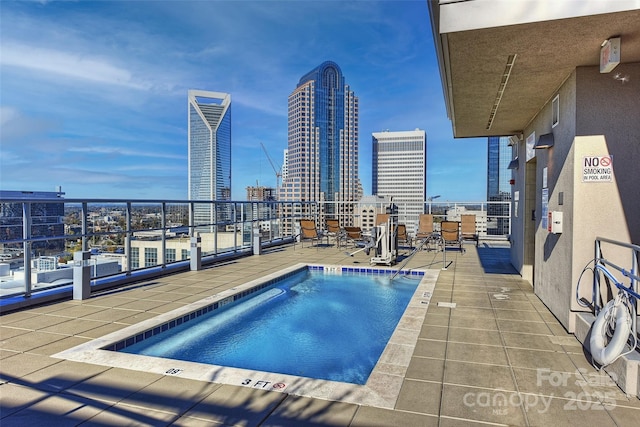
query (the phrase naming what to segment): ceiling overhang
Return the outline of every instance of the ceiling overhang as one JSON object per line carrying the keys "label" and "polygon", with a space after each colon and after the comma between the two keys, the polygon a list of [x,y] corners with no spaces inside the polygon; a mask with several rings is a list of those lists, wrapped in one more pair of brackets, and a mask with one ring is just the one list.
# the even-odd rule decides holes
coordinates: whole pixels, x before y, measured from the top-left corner
{"label": "ceiling overhang", "polygon": [[521,133],[577,67],[588,66],[599,66],[601,44],[608,39],[618,35],[621,39],[621,63],[640,62],[640,9],[635,1],[597,2],[581,2],[557,0],[544,0],[509,2],[497,0],[481,0],[455,1],[429,1],[431,18],[447,111],[452,123],[455,137],[503,136]]}

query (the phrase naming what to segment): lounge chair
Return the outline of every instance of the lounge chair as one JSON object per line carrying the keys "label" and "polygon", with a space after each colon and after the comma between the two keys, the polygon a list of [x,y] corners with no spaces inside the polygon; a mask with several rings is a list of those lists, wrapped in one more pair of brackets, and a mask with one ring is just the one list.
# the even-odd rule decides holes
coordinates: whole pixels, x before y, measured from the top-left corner
{"label": "lounge chair", "polygon": [[343,239],[346,247],[351,242],[355,247],[361,246],[366,243],[360,227],[346,226],[344,228],[344,234]]}
{"label": "lounge chair", "polygon": [[397,229],[397,235],[398,243],[404,242],[404,243],[408,244],[411,249],[413,247],[412,243],[412,239],[410,235],[408,234],[407,229],[405,224],[398,224]]}
{"label": "lounge chair", "polygon": [[390,216],[390,214],[380,214],[380,213],[376,215],[376,219],[375,224],[377,226],[384,223],[388,223]]}
{"label": "lounge chair", "polygon": [[311,240],[312,244],[314,240],[317,241],[316,247],[326,236],[328,245],[328,238],[321,230],[317,229],[315,220],[305,219],[299,220],[300,226],[300,240],[302,247],[304,247],[303,242],[306,240]]}
{"label": "lounge chair", "polygon": [[421,214],[419,217],[418,229],[416,233],[416,239],[423,239],[428,237],[434,232],[433,219],[433,214]]}
{"label": "lounge chair", "polygon": [[339,220],[335,219],[326,219],[326,234],[328,241],[332,236],[338,247],[340,238],[344,231],[340,228]]}
{"label": "lounge chair", "polygon": [[446,246],[456,246],[461,252],[465,252],[462,245],[462,240],[459,228],[459,222],[455,221],[442,221],[441,224],[441,233],[442,239],[444,243],[444,248],[446,251]]}
{"label": "lounge chair", "polygon": [[461,236],[462,240],[474,240],[477,248],[479,243],[479,240],[476,228],[476,216],[472,214],[461,215]]}

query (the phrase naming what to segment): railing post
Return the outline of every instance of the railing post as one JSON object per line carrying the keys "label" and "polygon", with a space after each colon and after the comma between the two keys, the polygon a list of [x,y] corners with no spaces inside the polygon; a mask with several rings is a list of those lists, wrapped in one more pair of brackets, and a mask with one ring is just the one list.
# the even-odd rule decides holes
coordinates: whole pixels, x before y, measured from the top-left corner
{"label": "railing post", "polygon": [[132,255],[131,242],[132,232],[131,227],[132,215],[131,211],[132,207],[131,202],[127,202],[126,207],[126,220],[125,243],[125,254],[127,266],[126,267],[126,274],[129,275],[131,274],[132,267],[131,253]]}
{"label": "railing post", "polygon": [[82,246],[81,250],[83,251],[87,251],[88,249],[88,222],[87,218],[88,214],[88,207],[87,202],[83,202],[82,205],[82,220],[81,224],[82,228]]}
{"label": "railing post", "polygon": [[194,236],[195,224],[195,215],[194,213],[195,209],[195,205],[193,201],[189,203],[189,237]]}
{"label": "railing post", "polygon": [[32,290],[31,267],[31,250],[32,246],[31,237],[31,225],[32,221],[31,216],[31,204],[28,202],[23,202],[23,254],[24,271],[25,289],[25,297],[30,297]]}
{"label": "railing post", "polygon": [[166,231],[167,233],[166,224],[166,203],[162,201],[161,208],[161,222],[162,234],[161,249],[161,253],[158,259],[159,263],[163,268],[166,267],[166,258],[165,260],[166,252]]}
{"label": "railing post", "polygon": [[[594,315],[597,316],[599,312],[598,298],[599,294],[599,274],[594,265],[593,274],[593,279],[592,298],[594,310]],[[601,255],[600,246],[600,242],[597,238],[595,241],[594,254],[594,259],[596,263],[598,263]]]}
{"label": "railing post", "polygon": [[213,204],[213,213],[214,211],[213,220],[213,229],[214,249],[214,256],[218,256],[218,222],[219,218],[218,205],[216,202],[209,202]]}

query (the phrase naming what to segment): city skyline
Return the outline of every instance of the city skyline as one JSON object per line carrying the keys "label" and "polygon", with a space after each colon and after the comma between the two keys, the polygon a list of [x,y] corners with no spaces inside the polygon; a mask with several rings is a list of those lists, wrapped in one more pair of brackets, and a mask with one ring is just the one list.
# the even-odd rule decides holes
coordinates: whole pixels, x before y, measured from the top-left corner
{"label": "city skyline", "polygon": [[188,88],[230,93],[234,101],[232,129],[232,200],[244,200],[247,185],[275,186],[276,177],[260,145],[261,141],[279,166],[287,143],[287,96],[301,75],[326,60],[337,62],[360,99],[359,134],[359,175],[365,194],[371,194],[371,133],[386,130],[425,129],[429,138],[428,195],[442,194],[441,200],[484,200],[486,196],[486,138],[454,140],[445,111],[426,4],[422,2],[228,2],[0,3],[2,16],[0,69],[1,79],[0,187],[10,190],[52,191],[60,185],[68,198],[145,198],[184,199],[188,197],[187,121],[184,107]]}

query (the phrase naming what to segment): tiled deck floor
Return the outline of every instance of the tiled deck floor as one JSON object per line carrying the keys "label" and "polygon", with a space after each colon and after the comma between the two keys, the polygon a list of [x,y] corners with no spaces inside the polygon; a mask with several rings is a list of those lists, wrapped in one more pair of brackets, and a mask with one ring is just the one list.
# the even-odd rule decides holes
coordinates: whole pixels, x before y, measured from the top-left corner
{"label": "tiled deck floor", "polygon": [[[440,273],[424,324],[394,410],[300,397],[279,393],[57,359],[49,356],[87,341],[300,262],[368,265],[368,258],[361,252],[352,258],[334,247],[276,248],[265,253],[196,271],[171,275],[102,294],[82,302],[68,301],[17,311],[0,317],[0,398],[2,427],[34,425],[52,426],[161,425],[194,426],[225,425],[252,426],[468,426],[472,425],[565,426],[637,426],[640,422],[640,401],[634,397],[627,398],[619,389],[589,365],[577,340],[568,334],[508,264],[508,249],[481,244],[479,249],[467,244],[465,254],[447,250],[448,269]],[[410,261],[408,268],[442,268],[442,254],[422,251]],[[456,302],[454,309],[436,303]]]}

